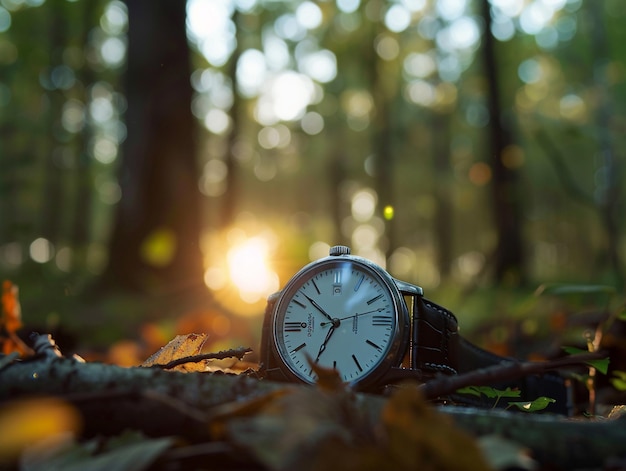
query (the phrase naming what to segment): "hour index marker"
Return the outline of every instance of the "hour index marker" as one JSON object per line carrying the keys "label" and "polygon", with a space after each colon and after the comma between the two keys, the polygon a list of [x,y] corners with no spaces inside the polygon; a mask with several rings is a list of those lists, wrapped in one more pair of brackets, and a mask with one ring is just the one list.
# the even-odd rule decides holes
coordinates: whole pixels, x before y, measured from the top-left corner
{"label": "hour index marker", "polygon": [[375,326],[390,326],[394,323],[392,317],[380,315],[375,315],[373,316],[372,317],[372,325]]}
{"label": "hour index marker", "polygon": [[302,343],[302,344],[298,346],[291,351],[291,353],[295,353],[297,352],[306,346],[306,343]]}
{"label": "hour index marker", "polygon": [[379,295],[373,298],[368,301],[367,302],[368,305],[370,305],[372,304],[383,297],[382,293],[381,295],[380,293]]}
{"label": "hour index marker", "polygon": [[318,295],[321,294],[320,290],[315,282],[315,280],[311,280],[312,283],[316,290]]}
{"label": "hour index marker", "polygon": [[382,350],[381,347],[372,341],[368,339],[367,341],[366,339],[366,343],[371,346],[380,351]]}
{"label": "hour index marker", "polygon": [[299,332],[304,328],[308,325],[307,324],[303,322],[285,322],[284,327],[285,332]]}
{"label": "hour index marker", "polygon": [[364,280],[365,275],[361,275],[354,288],[354,290],[356,293],[359,289],[361,285]]}
{"label": "hour index marker", "polygon": [[360,372],[364,371],[363,370],[359,362],[354,354],[353,353],[352,358],[353,360]]}

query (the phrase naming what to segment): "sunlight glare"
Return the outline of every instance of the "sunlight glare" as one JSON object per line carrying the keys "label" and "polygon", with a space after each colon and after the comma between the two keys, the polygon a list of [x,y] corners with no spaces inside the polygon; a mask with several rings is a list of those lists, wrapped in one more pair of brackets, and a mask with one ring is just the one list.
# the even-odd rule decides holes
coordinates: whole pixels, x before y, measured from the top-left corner
{"label": "sunlight glare", "polygon": [[229,277],[234,285],[238,288],[240,296],[246,303],[253,303],[257,302],[273,292],[278,290],[279,286],[278,276],[272,271],[267,262],[268,252],[268,246],[266,241],[259,237],[253,237],[238,245],[233,246],[228,252],[227,256]]}
{"label": "sunlight glare", "polygon": [[204,56],[211,64],[218,67],[225,64],[235,48],[236,42],[234,33],[235,27],[231,17],[235,6],[230,0],[189,0],[187,4],[187,25],[190,36]]}
{"label": "sunlight glare", "polygon": [[280,121],[292,121],[301,119],[305,114],[307,106],[312,103],[315,97],[315,89],[312,81],[308,76],[291,71],[285,71],[278,74],[268,81],[257,103],[256,116],[257,120],[262,124],[267,125],[272,125]]}
{"label": "sunlight glare", "polygon": [[310,30],[314,29],[320,26],[322,22],[323,18],[322,12],[319,6],[314,3],[310,1],[305,1],[298,6],[296,10],[296,18],[299,23],[304,27]]}

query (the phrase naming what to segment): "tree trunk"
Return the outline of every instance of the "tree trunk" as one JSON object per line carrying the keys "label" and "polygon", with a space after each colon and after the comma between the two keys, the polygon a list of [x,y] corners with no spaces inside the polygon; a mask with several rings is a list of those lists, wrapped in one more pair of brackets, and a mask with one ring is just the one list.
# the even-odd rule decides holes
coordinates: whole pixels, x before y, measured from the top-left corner
{"label": "tree trunk", "polygon": [[196,164],[195,121],[191,112],[192,91],[190,81],[190,65],[186,31],[186,2],[161,2],[153,3],[136,0],[128,0],[128,64],[126,74],[126,95],[128,106],[126,114],[127,137],[119,177],[122,195],[117,211],[110,243],[109,264],[103,280],[119,287],[146,292],[160,291],[164,288],[175,290],[197,287],[202,284],[203,264],[199,243],[200,229],[200,195],[198,187],[199,172]]}
{"label": "tree trunk", "polygon": [[51,79],[53,70],[63,64],[63,54],[66,46],[68,25],[65,4],[57,5],[57,11],[51,17],[48,36],[49,60],[47,73],[50,88],[47,93],[49,101],[49,107],[46,119],[48,127],[48,132],[45,138],[46,146],[44,153],[44,171],[41,216],[41,226],[38,228],[42,236],[54,244],[58,244],[63,239],[63,207],[66,194],[65,175],[63,168],[64,152],[71,152],[71,146],[66,143],[68,135],[62,124],[62,111],[65,100],[64,91],[55,83]]}
{"label": "tree trunk", "polygon": [[519,178],[518,171],[506,166],[502,158],[504,149],[512,143],[510,125],[505,122],[500,101],[500,85],[495,52],[495,42],[490,30],[491,23],[490,4],[488,0],[481,0],[482,14],[486,30],[483,36],[483,46],[482,50],[487,84],[487,95],[489,115],[489,151],[491,168],[493,173],[492,184],[492,192],[493,214],[497,235],[497,243],[494,256],[494,277],[496,282],[512,282],[516,284],[521,284],[525,282],[524,251],[522,240],[522,223],[523,219],[521,198],[519,192]]}
{"label": "tree trunk", "polygon": [[[71,245],[79,254],[75,262],[82,268],[86,265],[86,249],[91,240],[93,189],[92,158],[88,149],[94,136],[93,127],[90,125],[86,125],[77,137],[77,148],[81,150],[77,160],[77,166],[74,178],[76,185],[76,194],[71,233]],[[82,68],[77,71],[78,77],[85,87],[84,98],[85,105],[89,103],[88,89],[98,80],[95,72],[90,64],[86,63]],[[95,2],[88,2],[83,5],[83,25],[89,25],[97,23],[98,10]],[[84,26],[81,31],[81,44],[88,44],[89,27]]]}
{"label": "tree trunk", "polygon": [[[375,41],[384,29],[378,19],[372,19],[369,26],[370,32],[368,39],[370,46],[366,49],[367,53],[365,57],[370,89],[374,104],[374,113],[371,125],[372,149],[374,164],[374,187],[378,196],[376,216],[383,218],[385,232],[380,239],[384,242],[378,245],[386,260],[397,246],[393,218],[385,218],[384,214],[387,207],[395,208],[394,181],[394,174],[395,158],[393,144],[393,126],[394,116],[392,110],[395,92],[395,85],[391,86],[386,82],[385,65],[374,48]],[[379,3],[375,6],[382,11],[383,3]]]}
{"label": "tree trunk", "polygon": [[620,211],[621,181],[621,171],[618,152],[613,144],[612,131],[615,127],[613,120],[615,113],[610,90],[609,78],[607,77],[610,58],[609,43],[606,36],[606,26],[603,16],[604,4],[597,2],[590,2],[587,7],[590,15],[592,24],[596,26],[592,29],[591,42],[594,60],[593,67],[593,76],[597,93],[596,118],[600,167],[597,171],[605,177],[598,185],[600,216],[606,232],[606,255],[602,261],[611,267],[616,285],[621,289],[624,285],[624,277],[620,245],[620,222],[622,215]]}
{"label": "tree trunk", "polygon": [[[214,440],[216,427],[224,431],[244,422],[245,439],[231,450],[233,459],[245,449],[261,446],[275,450],[281,443],[263,441],[265,432],[280,433],[275,427],[289,427],[293,420],[287,412],[310,413],[302,427],[315,425],[314,433],[341,429],[345,439],[352,443],[361,436],[377,429],[386,418],[382,411],[393,398],[337,391],[331,392],[320,389],[263,381],[244,375],[169,372],[156,368],[125,368],[97,363],[80,363],[70,359],[48,355],[24,361],[11,360],[11,356],[0,355],[0,404],[11,400],[54,395],[72,404],[82,416],[85,436],[117,434],[130,427],[153,436],[179,436],[189,442]],[[449,406],[436,410],[452,419],[456,425],[476,436],[495,434],[530,450],[536,460],[543,464],[550,464],[552,469],[575,469],[600,467],[609,459],[623,454],[626,432],[623,418],[605,420],[579,419],[571,420],[553,416]],[[281,409],[280,397],[292,394],[292,409]],[[266,406],[265,419],[252,420],[256,414],[263,414]],[[384,446],[384,443],[373,442],[369,447]],[[226,440],[237,440],[237,436],[226,435]],[[304,453],[303,448],[292,453]],[[412,425],[419,428],[419,420]]]}
{"label": "tree trunk", "polygon": [[435,213],[435,232],[437,265],[444,280],[451,272],[453,256],[452,242],[453,226],[453,204],[451,198],[451,189],[448,183],[450,179],[450,114],[436,111],[432,114],[434,134],[438,137],[433,139],[434,151],[434,180],[436,184],[433,190],[437,203],[437,209]]}

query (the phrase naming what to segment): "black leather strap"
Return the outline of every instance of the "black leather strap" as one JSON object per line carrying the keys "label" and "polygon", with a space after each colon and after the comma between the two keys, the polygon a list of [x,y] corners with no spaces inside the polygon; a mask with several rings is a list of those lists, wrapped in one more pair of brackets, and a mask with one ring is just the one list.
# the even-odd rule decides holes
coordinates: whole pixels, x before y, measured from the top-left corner
{"label": "black leather strap", "polygon": [[457,319],[451,312],[425,299],[421,296],[413,296],[412,317],[413,329],[411,347],[411,367],[426,372],[435,373],[455,374],[459,373],[459,339]]}
{"label": "black leather strap", "polygon": [[[427,374],[424,376],[434,376],[438,374],[461,374],[498,365],[504,362],[517,360],[502,357],[476,346],[459,335],[457,319],[452,312],[420,296],[414,296],[411,310],[413,318],[413,335],[411,349],[411,367]],[[568,414],[571,402],[569,389],[561,377],[552,373],[541,375],[532,375],[516,381],[493,384],[498,389],[512,388],[521,390],[519,401],[531,401],[543,395],[557,400],[546,410],[563,414]],[[486,398],[462,397],[463,402],[484,406],[490,401]],[[501,405],[507,405],[504,401]]]}

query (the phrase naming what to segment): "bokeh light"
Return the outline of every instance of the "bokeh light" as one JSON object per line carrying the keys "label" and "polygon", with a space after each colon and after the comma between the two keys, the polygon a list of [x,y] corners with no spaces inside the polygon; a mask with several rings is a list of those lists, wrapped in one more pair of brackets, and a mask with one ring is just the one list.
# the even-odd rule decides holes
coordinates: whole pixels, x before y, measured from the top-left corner
{"label": "bokeh light", "polygon": [[277,238],[273,232],[267,229],[261,229],[257,223],[247,221],[223,231],[212,232],[205,235],[203,245],[207,266],[204,277],[205,284],[214,294],[217,300],[236,314],[256,316],[262,314],[267,297],[279,289],[279,275],[273,267],[271,261],[273,257]]}

